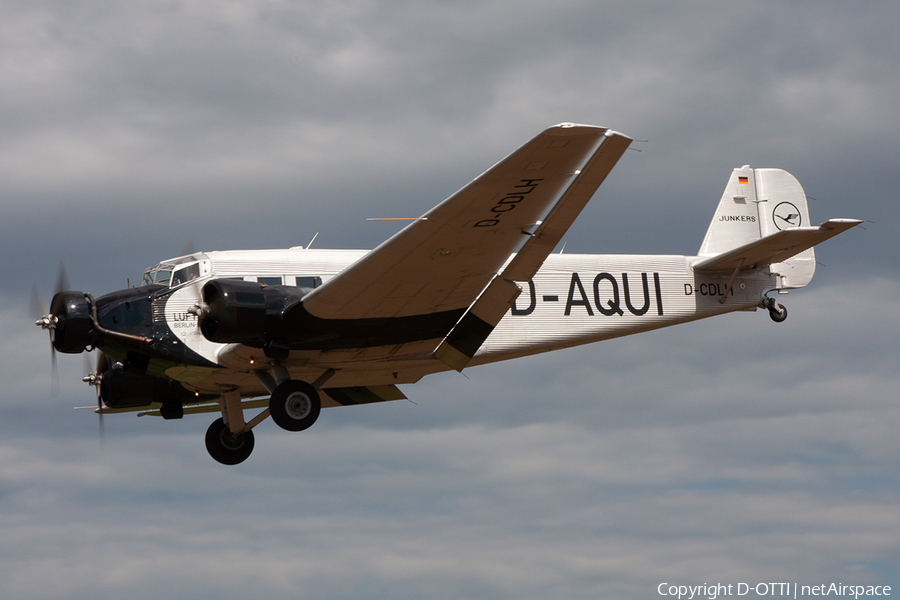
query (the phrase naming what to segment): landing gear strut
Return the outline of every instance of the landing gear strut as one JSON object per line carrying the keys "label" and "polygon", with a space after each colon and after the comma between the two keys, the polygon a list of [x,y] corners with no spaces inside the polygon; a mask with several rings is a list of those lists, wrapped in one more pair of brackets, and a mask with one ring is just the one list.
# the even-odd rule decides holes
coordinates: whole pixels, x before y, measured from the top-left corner
{"label": "landing gear strut", "polygon": [[254,445],[254,436],[252,429],[261,422],[268,417],[268,410],[263,411],[248,423],[244,420],[241,396],[238,390],[232,389],[222,393],[219,400],[222,416],[211,424],[207,432],[205,440],[208,452],[217,461],[226,465],[236,465],[247,459],[252,452]]}
{"label": "landing gear strut", "polygon": [[209,454],[218,462],[228,465],[235,465],[241,463],[249,457],[254,447],[254,435],[251,429],[234,435],[224,421],[222,417],[211,424],[206,434],[205,442]]}
{"label": "landing gear strut", "polygon": [[787,317],[787,308],[778,303],[773,299],[767,297],[764,302],[764,306],[769,312],[770,318],[777,323],[783,322]]}
{"label": "landing gear strut", "polygon": [[269,407],[247,423],[244,419],[242,399],[239,390],[233,389],[224,391],[219,400],[222,416],[211,424],[206,435],[206,446],[209,453],[216,461],[228,465],[239,464],[248,458],[254,447],[253,428],[270,416],[277,425],[289,431],[302,431],[314,424],[320,414],[321,400],[317,389],[335,374],[334,369],[328,369],[311,384],[298,380],[291,380],[287,368],[275,363],[269,371],[257,371],[256,375],[262,385],[270,392]]}

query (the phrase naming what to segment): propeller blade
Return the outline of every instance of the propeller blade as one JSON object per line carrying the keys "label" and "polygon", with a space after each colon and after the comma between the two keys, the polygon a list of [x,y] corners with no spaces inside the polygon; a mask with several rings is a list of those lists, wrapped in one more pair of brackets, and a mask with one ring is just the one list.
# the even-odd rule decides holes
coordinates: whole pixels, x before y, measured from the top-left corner
{"label": "propeller blade", "polygon": [[57,362],[57,353],[51,342],[51,396],[56,397],[60,395],[60,385]]}
{"label": "propeller blade", "polygon": [[96,367],[92,369],[89,352],[83,354],[83,363],[86,374],[83,378],[83,381],[96,388],[97,406],[95,411],[98,415],[99,427],[99,438],[101,449],[105,446],[104,405],[101,396],[101,391],[100,386],[103,375],[108,369],[108,364],[107,357],[102,352],[98,352],[98,357],[96,363]]}
{"label": "propeller blade", "polygon": [[[56,351],[53,345],[55,335],[55,331],[51,324],[49,327],[46,320],[48,313],[47,308],[37,289],[36,285],[32,282],[30,297],[29,312],[29,316],[45,329],[49,329],[51,360],[51,397],[57,397],[60,393],[60,387],[57,363]],[[67,277],[61,263],[62,269],[58,278],[58,282]]]}
{"label": "propeller blade", "polygon": [[97,411],[98,417],[98,424],[99,430],[98,432],[101,449],[105,446],[105,436],[104,413],[104,405],[100,395],[100,389],[98,384],[97,391],[97,401],[98,407]]}
{"label": "propeller blade", "polygon": [[182,248],[179,256],[183,256],[196,253],[195,243],[193,238],[190,238],[185,244]]}
{"label": "propeller blade", "polygon": [[105,372],[109,370],[109,365],[107,356],[104,353],[100,352],[97,362],[96,372],[102,376]]}
{"label": "propeller blade", "polygon": [[[97,393],[99,416],[99,434],[101,447],[105,447],[104,407],[103,401],[101,397],[101,390],[99,384],[97,387]],[[97,374],[102,379],[103,375],[109,370],[109,364],[107,356],[103,352],[99,352],[96,369]]]}
{"label": "propeller blade", "polygon": [[[60,394],[60,387],[57,360],[57,355],[54,343],[56,336],[56,330],[57,320],[55,315],[50,315],[46,310],[46,306],[41,298],[36,286],[32,284],[30,300],[30,313],[36,320],[36,324],[49,331],[51,346],[51,394],[54,398]],[[60,262],[55,289],[55,293],[72,290],[68,274],[63,261]]]}
{"label": "propeller blade", "polygon": [[96,375],[96,372],[93,368],[91,358],[91,352],[83,352],[82,355],[82,362],[83,364],[82,369],[87,376]]}
{"label": "propeller blade", "polygon": [[29,314],[30,318],[37,320],[46,315],[47,314],[46,307],[37,289],[36,285],[32,282],[29,307]]}
{"label": "propeller blade", "polygon": [[63,261],[61,259],[57,279],[55,292],[67,291],[72,289],[68,274]]}

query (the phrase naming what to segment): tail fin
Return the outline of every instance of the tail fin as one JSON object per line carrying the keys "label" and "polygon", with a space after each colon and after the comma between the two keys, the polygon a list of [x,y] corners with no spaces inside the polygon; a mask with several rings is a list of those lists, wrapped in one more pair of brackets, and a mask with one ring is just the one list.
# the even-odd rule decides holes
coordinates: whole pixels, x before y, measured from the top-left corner
{"label": "tail fin", "polygon": [[[708,258],[722,254],[783,231],[811,225],[805,192],[795,177],[781,169],[753,169],[747,165],[733,171],[699,251],[699,256]],[[781,276],[778,288],[799,288],[808,284],[815,272],[815,252],[811,247],[779,263],[770,264],[771,271]]]}

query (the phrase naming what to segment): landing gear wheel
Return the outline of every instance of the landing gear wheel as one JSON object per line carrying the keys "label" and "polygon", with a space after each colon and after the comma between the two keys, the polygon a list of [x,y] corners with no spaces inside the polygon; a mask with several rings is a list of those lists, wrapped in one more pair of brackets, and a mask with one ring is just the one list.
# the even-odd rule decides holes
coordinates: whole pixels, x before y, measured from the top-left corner
{"label": "landing gear wheel", "polygon": [[225,424],[221,417],[211,424],[207,431],[205,440],[208,453],[217,461],[226,465],[235,465],[241,463],[249,457],[254,447],[254,437],[253,432],[249,430],[236,436],[230,430]]}
{"label": "landing gear wheel", "polygon": [[787,317],[787,309],[783,305],[773,302],[768,308],[769,313],[770,317],[774,322],[779,323],[784,321]]}
{"label": "landing gear wheel", "polygon": [[270,415],[275,423],[282,428],[289,431],[299,431],[307,429],[316,421],[320,413],[321,403],[318,392],[308,383],[297,380],[288,380],[279,385],[273,392],[269,402]]}

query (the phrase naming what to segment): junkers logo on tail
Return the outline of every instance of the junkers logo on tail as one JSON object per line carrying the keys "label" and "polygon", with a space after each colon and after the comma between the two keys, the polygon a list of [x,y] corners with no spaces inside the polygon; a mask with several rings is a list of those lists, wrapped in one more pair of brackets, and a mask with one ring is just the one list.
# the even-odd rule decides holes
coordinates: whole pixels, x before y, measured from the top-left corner
{"label": "junkers logo on tail", "polygon": [[773,209],[773,220],[776,226],[780,230],[785,230],[800,227],[802,223],[802,219],[800,211],[795,205],[789,202],[781,202]]}

